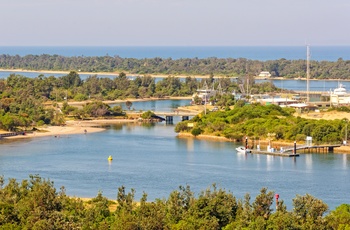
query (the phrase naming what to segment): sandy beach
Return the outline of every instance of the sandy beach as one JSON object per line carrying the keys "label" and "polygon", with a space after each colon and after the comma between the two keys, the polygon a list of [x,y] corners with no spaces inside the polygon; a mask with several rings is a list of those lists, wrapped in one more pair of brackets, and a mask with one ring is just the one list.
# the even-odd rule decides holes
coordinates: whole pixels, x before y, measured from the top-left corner
{"label": "sandy beach", "polygon": [[[51,136],[54,137],[59,137],[65,135],[86,134],[88,133],[101,132],[105,130],[104,126],[111,124],[117,124],[131,122],[137,122],[136,120],[122,119],[102,119],[100,120],[95,120],[73,121],[67,121],[65,126],[47,126],[37,127],[37,131],[25,133],[25,135],[21,135],[6,137],[3,138],[8,139],[14,139],[31,138]],[[1,132],[4,133],[4,131]]]}

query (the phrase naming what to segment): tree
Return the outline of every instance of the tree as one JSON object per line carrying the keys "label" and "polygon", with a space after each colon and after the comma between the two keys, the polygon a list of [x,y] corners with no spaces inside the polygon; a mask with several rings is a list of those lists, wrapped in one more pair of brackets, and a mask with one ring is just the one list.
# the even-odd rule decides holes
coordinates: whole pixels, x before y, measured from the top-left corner
{"label": "tree", "polygon": [[334,209],[336,210],[331,211],[326,217],[329,229],[342,229],[347,230],[345,229],[350,229],[350,204],[343,204],[339,206]]}
{"label": "tree", "polygon": [[328,206],[323,201],[316,198],[308,194],[304,196],[297,195],[293,200],[293,213],[295,216],[297,221],[300,226],[306,227],[309,229],[324,229],[326,228],[324,219],[322,218],[325,213],[328,209]]}
{"label": "tree", "polygon": [[64,76],[60,78],[62,86],[66,89],[72,88],[73,87],[77,87],[81,85],[82,81],[78,73],[74,71],[71,71],[69,74]]}
{"label": "tree", "polygon": [[132,105],[132,102],[130,101],[126,101],[125,103],[128,109],[129,111]]}
{"label": "tree", "polygon": [[272,211],[271,206],[273,202],[274,192],[271,191],[267,192],[267,188],[263,188],[260,190],[260,194],[258,195],[253,203],[253,215],[256,217],[262,216],[266,221],[268,219]]}

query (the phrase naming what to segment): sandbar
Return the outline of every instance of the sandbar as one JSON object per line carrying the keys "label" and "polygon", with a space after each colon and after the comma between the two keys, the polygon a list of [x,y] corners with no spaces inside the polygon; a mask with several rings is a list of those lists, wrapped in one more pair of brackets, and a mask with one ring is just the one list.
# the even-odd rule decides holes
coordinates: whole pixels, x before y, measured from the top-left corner
{"label": "sandbar", "polygon": [[137,122],[136,120],[124,119],[103,119],[99,120],[93,120],[71,121],[66,121],[66,125],[62,126],[43,126],[36,128],[39,130],[32,132],[27,132],[23,135],[12,136],[8,137],[4,137],[4,139],[15,139],[28,138],[45,137],[50,136],[55,137],[59,137],[64,135],[85,134],[99,132],[101,132],[105,130],[104,126],[111,124],[118,124],[132,122]]}

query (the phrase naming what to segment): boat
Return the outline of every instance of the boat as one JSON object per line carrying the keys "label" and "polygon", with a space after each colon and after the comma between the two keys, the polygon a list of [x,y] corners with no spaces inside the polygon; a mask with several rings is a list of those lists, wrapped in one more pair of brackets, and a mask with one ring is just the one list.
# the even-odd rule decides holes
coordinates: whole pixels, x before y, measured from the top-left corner
{"label": "boat", "polygon": [[202,102],[202,104],[204,104],[208,103],[211,97],[215,97],[217,93],[217,90],[214,90],[214,88],[210,89],[209,88],[205,81],[205,84],[203,88],[201,89],[197,89],[196,94],[195,92],[192,96],[192,103],[195,103],[197,96]]}
{"label": "boat", "polygon": [[236,151],[239,153],[249,153],[252,151],[249,149],[244,147],[244,146],[240,146],[236,148]]}
{"label": "boat", "polygon": [[113,159],[111,155],[108,157],[108,161],[112,161]]}
{"label": "boat", "polygon": [[330,92],[330,102],[331,104],[336,106],[345,105],[349,105],[350,103],[350,93],[348,93],[344,85],[339,83],[338,88],[337,88]]}

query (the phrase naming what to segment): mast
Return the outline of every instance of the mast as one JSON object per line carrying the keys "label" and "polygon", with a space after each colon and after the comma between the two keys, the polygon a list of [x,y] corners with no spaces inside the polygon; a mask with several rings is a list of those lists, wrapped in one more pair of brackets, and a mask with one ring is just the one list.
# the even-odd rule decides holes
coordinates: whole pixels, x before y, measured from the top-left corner
{"label": "mast", "polygon": [[307,103],[309,103],[309,87],[310,71],[310,52],[309,45],[307,45]]}

